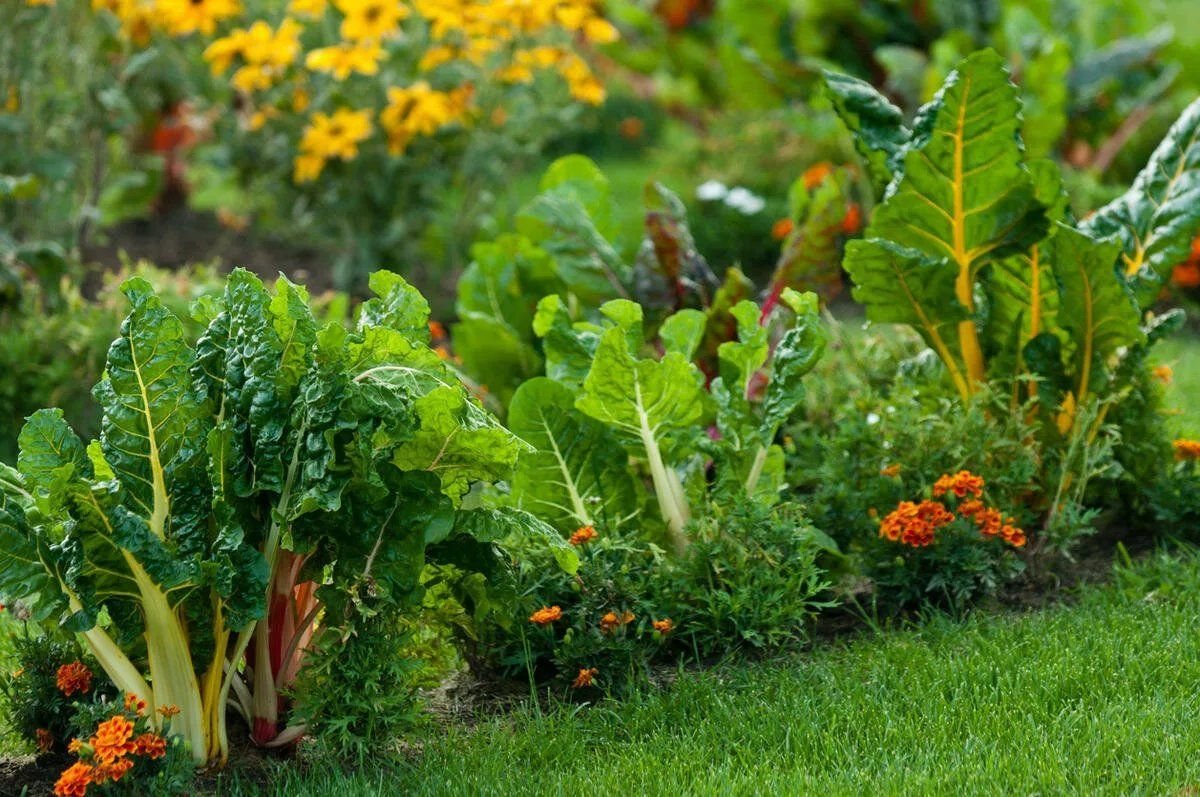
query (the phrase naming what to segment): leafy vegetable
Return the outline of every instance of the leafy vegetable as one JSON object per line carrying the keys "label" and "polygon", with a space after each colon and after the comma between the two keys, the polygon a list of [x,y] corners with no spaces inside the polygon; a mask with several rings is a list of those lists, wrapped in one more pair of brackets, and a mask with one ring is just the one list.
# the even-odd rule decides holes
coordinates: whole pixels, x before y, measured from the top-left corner
{"label": "leafy vegetable", "polygon": [[169,720],[152,711],[153,721],[184,737],[196,762],[222,762],[227,755],[226,704],[232,697],[261,745],[284,745],[304,733],[304,725],[287,726],[289,703],[280,696],[303,674],[307,656],[353,643],[356,619],[418,606],[427,546],[439,556],[494,566],[500,559],[483,555],[505,534],[531,535],[554,547],[565,567],[574,567],[574,553],[550,527],[517,510],[488,510],[487,525],[458,502],[476,482],[508,478],[523,444],[471,400],[446,363],[426,346],[428,306],[420,295],[395,274],[377,273],[370,282],[378,296],[364,303],[354,332],[332,324],[317,328],[304,290],[280,278],[273,295],[248,271],[231,274],[221,303],[203,310],[210,324],[194,348],[183,337],[181,325],[140,278],[124,285],[132,307],[95,394],[104,409],[101,440],[86,448],[54,409],[34,414],[22,432],[19,464],[0,478],[0,594],[29,602],[43,619],[58,615],[65,628],[79,634],[117,686],[156,707],[175,706],[180,712]]}

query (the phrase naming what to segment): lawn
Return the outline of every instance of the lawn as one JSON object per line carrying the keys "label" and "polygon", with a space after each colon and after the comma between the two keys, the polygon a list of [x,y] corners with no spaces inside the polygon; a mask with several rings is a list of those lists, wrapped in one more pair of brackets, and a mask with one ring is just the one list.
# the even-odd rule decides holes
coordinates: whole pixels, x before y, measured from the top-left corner
{"label": "lawn", "polygon": [[[765,662],[724,664],[708,671],[682,673],[671,689],[647,692],[627,701],[541,710],[533,705],[474,727],[454,726],[433,732],[418,755],[353,774],[280,767],[270,792],[277,795],[472,794],[995,794],[999,793],[1188,794],[1200,786],[1200,687],[1200,552],[1160,553],[1133,564],[1116,563],[1111,583],[1086,587],[1062,605],[1031,613],[975,614],[961,620],[935,614],[915,627],[877,632]],[[1174,369],[1165,397],[1178,435],[1200,436],[1200,343],[1186,334],[1165,343],[1156,358]],[[235,777],[219,790],[234,795],[258,793]]]}
{"label": "lawn", "polygon": [[[975,614],[962,621],[936,615],[918,627],[875,634],[762,663],[724,665],[705,672],[682,674],[673,688],[618,703],[540,711],[530,708],[473,728],[457,727],[433,735],[422,753],[392,770],[375,764],[350,777],[320,770],[298,776],[282,766],[270,792],[278,795],[454,794],[993,794],[1004,793],[1175,794],[1200,786],[1200,760],[1194,747],[1200,731],[1200,554],[1160,555],[1116,571],[1113,583],[1085,588],[1069,606],[1026,614]],[[235,783],[224,794],[256,793]]]}
{"label": "lawn", "polygon": [[1172,381],[1167,390],[1166,404],[1172,415],[1172,427],[1179,437],[1200,438],[1200,402],[1196,401],[1200,394],[1200,344],[1195,337],[1184,334],[1163,342],[1155,353],[1155,363],[1170,365],[1173,372]]}

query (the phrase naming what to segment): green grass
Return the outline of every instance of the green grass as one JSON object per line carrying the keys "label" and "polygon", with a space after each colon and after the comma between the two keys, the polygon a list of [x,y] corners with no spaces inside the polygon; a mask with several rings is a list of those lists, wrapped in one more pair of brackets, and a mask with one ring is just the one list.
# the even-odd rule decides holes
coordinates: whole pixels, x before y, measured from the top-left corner
{"label": "green grass", "polygon": [[[543,714],[531,708],[472,729],[455,727],[430,739],[422,757],[389,772],[377,762],[350,776],[319,767],[299,776],[282,768],[270,787],[279,795],[458,794],[1066,794],[1171,794],[1200,783],[1200,623],[1200,555],[1190,554],[1178,559],[1163,555],[1119,572],[1115,583],[1085,589],[1073,606],[1024,615],[976,615],[960,622],[937,616],[916,629],[877,634],[767,663],[722,666],[708,672],[684,674],[673,688],[620,703],[559,709]],[[256,793],[234,785],[231,793]]]}
{"label": "green grass", "polygon": [[1200,339],[1193,335],[1182,334],[1161,343],[1155,352],[1154,363],[1170,365],[1174,373],[1171,384],[1167,388],[1167,406],[1174,413],[1170,422],[1172,430],[1177,436],[1200,439]]}

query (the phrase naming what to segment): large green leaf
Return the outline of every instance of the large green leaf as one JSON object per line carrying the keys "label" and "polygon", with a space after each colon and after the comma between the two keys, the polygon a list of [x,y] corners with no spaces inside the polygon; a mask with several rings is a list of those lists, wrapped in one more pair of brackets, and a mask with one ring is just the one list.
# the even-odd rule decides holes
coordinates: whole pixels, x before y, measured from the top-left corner
{"label": "large green leaf", "polygon": [[1146,336],[1140,327],[1140,313],[1128,291],[1112,268],[1120,247],[1115,242],[1100,242],[1061,223],[1046,249],[1060,288],[1059,322],[1069,332],[1073,353],[1076,401],[1081,403],[1087,394],[1097,391],[1110,361],[1121,348],[1142,342]]}
{"label": "large green leaf", "polygon": [[801,379],[813,370],[824,353],[828,340],[828,335],[820,319],[818,297],[812,292],[802,294],[788,290],[782,298],[795,315],[795,321],[776,345],[771,358],[771,374],[763,401],[764,431],[769,437],[766,442],[770,441],[801,404],[804,394]]}
{"label": "large green leaf", "polygon": [[1133,289],[1141,307],[1146,308],[1154,301],[1174,266],[1187,258],[1191,241],[1200,231],[1200,100],[1195,100],[1179,117],[1127,192],[1099,210],[1080,225],[1081,231],[1094,237],[1115,237],[1122,247],[1120,271]]}
{"label": "large green leaf", "polygon": [[827,71],[823,73],[828,95],[837,113],[852,133],[855,145],[866,162],[872,178],[880,190],[891,181],[896,162],[908,142],[910,133],[904,125],[902,111],[865,81],[846,75]]}
{"label": "large green leaf", "polygon": [[430,337],[428,322],[430,310],[428,303],[419,291],[397,274],[380,269],[369,276],[369,286],[375,297],[364,302],[360,310],[358,325],[360,331],[370,326],[386,326],[401,332],[415,340],[428,343]]}
{"label": "large green leaf", "polygon": [[873,322],[907,324],[914,327],[929,347],[935,351],[949,370],[956,384],[965,385],[966,373],[957,332],[958,325],[969,318],[967,310],[958,300],[955,287],[958,268],[946,258],[930,258],[921,253],[887,241],[871,239],[852,241],[847,245],[845,265],[855,284],[854,298],[865,305],[867,319]]}
{"label": "large green leaf", "polygon": [[414,407],[420,426],[413,438],[396,450],[392,461],[402,470],[428,471],[438,475],[445,493],[454,498],[462,497],[475,481],[495,481],[508,477],[524,444],[489,415],[471,402],[462,388],[438,387],[414,401]]}
{"label": "large green leaf", "polygon": [[[903,161],[903,171],[896,177],[884,202],[876,208],[866,234],[869,245],[848,247],[845,265],[859,286],[854,295],[878,316],[897,315],[916,326],[948,367],[961,394],[968,397],[984,377],[984,359],[976,327],[975,282],[983,265],[1026,250],[1044,236],[1048,227],[1044,205],[1038,201],[1035,180],[1023,164],[1019,137],[1020,103],[1000,56],[986,49],[969,56],[958,65],[931,102],[920,110]],[[945,322],[957,315],[957,334],[952,335]],[[880,308],[879,304],[899,302],[901,309]],[[903,285],[890,285],[902,275]]]}
{"label": "large green leaf", "polygon": [[517,231],[552,256],[567,292],[576,296],[585,304],[595,305],[625,293],[624,286],[629,278],[629,270],[614,247],[601,233],[585,207],[573,193],[559,190],[537,196],[521,210],[516,219]]}
{"label": "large green leaf", "polygon": [[1020,106],[1016,88],[1010,81],[1002,59],[993,51],[984,49],[961,62],[932,101],[919,111],[910,144],[903,156],[903,173],[884,203],[873,214],[866,237],[887,239],[930,256],[947,258],[973,279],[983,262],[1021,251],[1044,236],[1047,226],[1041,204],[1037,202],[1033,179],[1023,165],[1019,138]]}
{"label": "large green leaf", "polygon": [[494,393],[505,405],[518,384],[540,372],[543,361],[533,345],[535,338],[532,326],[537,300],[546,295],[556,293],[561,287],[551,256],[521,236],[504,234],[494,242],[476,244],[472,249],[472,261],[458,282],[457,312],[459,319],[452,332],[455,353],[461,358],[463,370]]}
{"label": "large green leaf", "polygon": [[612,223],[612,197],[608,178],[592,160],[582,155],[575,154],[559,158],[550,165],[540,180],[539,190],[544,193],[552,193],[571,197],[583,207],[601,235],[607,238],[615,233]]}
{"label": "large green leaf", "polygon": [[[577,551],[559,534],[551,527],[530,513],[519,510],[499,510],[486,509],[463,510],[457,513],[454,526],[455,533],[485,544],[502,543],[515,537],[520,538],[526,546],[531,542],[536,545],[548,547],[560,568],[567,573],[574,574],[579,569],[579,557]],[[444,561],[446,557],[438,557]]]}
{"label": "large green leaf", "polygon": [[29,522],[25,513],[33,509],[32,488],[21,474],[8,466],[0,464],[0,597],[10,604],[15,600],[21,600],[28,605],[36,619],[43,620],[65,611],[67,607],[66,598],[60,588],[58,573],[55,568],[57,563],[66,564],[50,549],[50,541]]}
{"label": "large green leaf", "polygon": [[551,295],[543,298],[538,304],[533,326],[534,331],[542,340],[547,376],[565,384],[581,384],[591,366],[592,358],[599,343],[601,328],[594,324],[573,321],[562,298],[557,295]]}
{"label": "large green leaf", "polygon": [[513,492],[522,507],[545,519],[564,534],[587,524],[616,529],[631,517],[639,504],[638,492],[628,467],[628,455],[616,437],[606,426],[575,409],[575,392],[547,377],[528,380],[514,394],[509,410],[508,427],[535,450],[521,453],[513,479]]}
{"label": "large green leaf", "polygon": [[672,430],[696,428],[707,415],[703,374],[678,352],[668,352],[659,360],[637,358],[630,350],[625,330],[614,326],[602,334],[593,363],[576,403],[579,410],[617,430],[626,440],[641,441],[645,433],[653,437],[669,434]]}
{"label": "large green leaf", "polygon": [[123,486],[123,499],[131,511],[146,518],[153,534],[158,537],[185,536],[199,525],[207,504],[203,455],[211,409],[192,385],[190,370],[196,355],[184,339],[181,322],[161,304],[147,280],[135,276],[121,287],[133,306],[117,340],[110,346],[105,375],[93,392],[103,408],[101,443],[104,456]]}

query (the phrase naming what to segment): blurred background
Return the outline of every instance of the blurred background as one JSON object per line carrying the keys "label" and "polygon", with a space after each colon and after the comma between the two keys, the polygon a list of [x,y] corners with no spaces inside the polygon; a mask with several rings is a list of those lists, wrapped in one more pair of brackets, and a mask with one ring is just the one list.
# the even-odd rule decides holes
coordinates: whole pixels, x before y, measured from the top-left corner
{"label": "blurred background", "polygon": [[[1066,166],[1074,213],[1081,217],[1123,191],[1177,115],[1199,93],[1200,31],[1186,15],[1196,7],[1188,0],[509,0],[490,3],[416,0],[0,0],[0,357],[0,457],[9,457],[21,418],[36,407],[58,404],[88,433],[88,395],[125,308],[114,286],[133,270],[150,277],[182,315],[234,265],[305,282],[332,318],[344,317],[375,268],[395,269],[427,294],[437,318],[454,321],[458,275],[513,228],[535,241],[548,216],[528,209],[556,179],[547,167],[565,154],[586,155],[614,201],[586,232],[590,249],[632,264],[661,198],[656,181],[681,200],[696,248],[718,275],[734,264],[760,285],[779,267],[801,197],[832,180],[838,235],[832,245],[792,266],[790,281],[851,312],[839,265],[841,245],[859,231],[875,197],[821,88],[822,69],[869,80],[910,117],[965,54],[989,46],[1005,57],[1024,101],[1023,139],[1031,157],[1052,157]],[[1176,268],[1169,302],[1200,298],[1200,248]]]}

